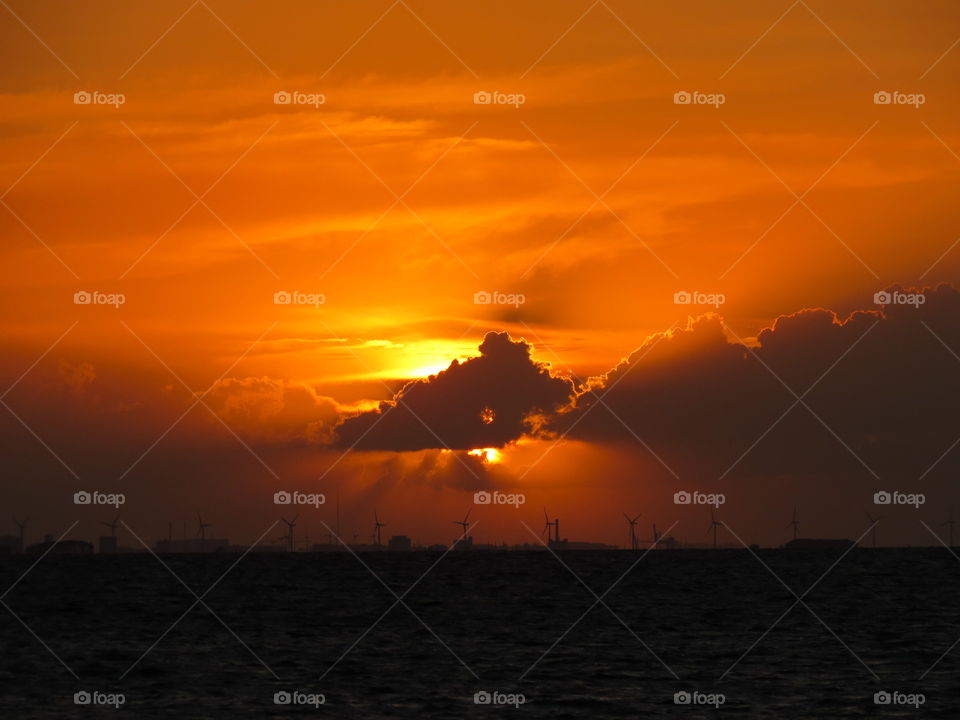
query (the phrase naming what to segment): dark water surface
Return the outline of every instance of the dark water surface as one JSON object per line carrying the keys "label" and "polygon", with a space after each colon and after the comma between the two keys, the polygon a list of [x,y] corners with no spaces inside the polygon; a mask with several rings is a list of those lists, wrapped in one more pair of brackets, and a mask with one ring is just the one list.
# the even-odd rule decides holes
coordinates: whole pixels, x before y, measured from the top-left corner
{"label": "dark water surface", "polygon": [[[830,570],[842,551],[812,552],[758,551],[760,561],[745,550],[651,552],[631,569],[638,556],[627,552],[503,553],[252,554],[238,555],[173,555],[161,559],[200,596],[222,576],[200,605],[184,585],[151,555],[46,557],[2,599],[13,613],[0,607],[0,718],[95,717],[269,718],[278,717],[387,718],[533,717],[542,718],[743,717],[747,718],[960,717],[960,645],[935,664],[960,637],[960,562],[944,549],[855,549]],[[120,709],[74,705],[73,694],[82,690],[124,694]],[[326,703],[318,708],[274,704],[274,692],[323,693]],[[10,587],[36,558],[0,557],[0,586]],[[723,693],[722,708],[674,704],[674,692]],[[923,706],[874,705],[874,692],[924,693]],[[523,693],[522,707],[476,705],[475,692]],[[800,605],[763,562],[800,596],[822,576]],[[400,605],[376,575],[410,606]]]}

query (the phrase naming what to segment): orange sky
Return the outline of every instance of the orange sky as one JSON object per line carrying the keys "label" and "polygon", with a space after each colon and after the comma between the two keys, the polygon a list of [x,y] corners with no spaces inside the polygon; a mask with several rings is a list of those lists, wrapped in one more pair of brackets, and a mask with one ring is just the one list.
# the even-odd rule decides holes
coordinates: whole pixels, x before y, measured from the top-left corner
{"label": "orange sky", "polygon": [[[677,306],[677,290],[724,294],[721,313],[734,336],[751,341],[778,316],[806,307],[871,308],[873,293],[892,284],[928,285],[960,279],[958,181],[960,174],[956,47],[960,7],[951,2],[737,3],[652,4],[629,2],[491,2],[473,6],[434,1],[230,3],[11,2],[0,24],[0,224],[6,388],[44,355],[6,401],[41,438],[44,418],[19,391],[52,376],[117,408],[143,405],[144,443],[118,452],[113,482],[188,405],[186,389],[202,393],[219,377],[312,388],[298,419],[387,399],[402,379],[425,375],[473,354],[487,330],[505,330],[532,343],[537,359],[580,377],[606,371],[654,334],[714,308]],[[623,528],[606,526],[622,507],[660,502],[631,480],[635,469],[578,442],[566,444],[525,472],[549,444],[534,441],[504,452],[504,464],[537,499],[528,520],[539,530],[542,504],[575,513],[590,485],[584,469],[605,466],[612,492],[594,500],[578,534],[620,543]],[[463,491],[401,493],[388,483],[381,505],[413,517],[426,496],[443,522],[418,518],[403,530],[427,540],[448,540],[447,516],[470,503]],[[317,479],[337,455],[273,456],[265,464],[239,448],[237,469],[244,489],[276,486],[283,472]],[[178,488],[161,512],[177,517],[218,504],[214,489],[196,499]],[[69,518],[71,509],[43,509],[37,496],[11,485],[4,500],[38,517]],[[125,294],[122,308],[73,305],[77,290]],[[474,304],[478,290],[524,295],[520,308]],[[874,104],[877,90],[924,94],[923,106]],[[35,470],[59,489],[77,482],[48,456]],[[276,291],[323,294],[321,307],[276,305]],[[120,107],[74,104],[76,91],[124,94]],[[674,104],[677,91],[724,94],[721,107]],[[473,104],[477,91],[522,93],[522,106]],[[324,105],[276,105],[276,91],[323,94]],[[220,519],[223,534],[255,537],[258,520]],[[360,525],[374,504],[358,489],[354,509]],[[183,424],[149,453],[172,453]],[[17,421],[8,419],[20,443],[38,443]],[[122,482],[150,474],[150,457]],[[53,446],[66,466],[84,462]],[[522,540],[515,527],[501,530],[505,539]],[[779,519],[755,531],[774,533]]]}

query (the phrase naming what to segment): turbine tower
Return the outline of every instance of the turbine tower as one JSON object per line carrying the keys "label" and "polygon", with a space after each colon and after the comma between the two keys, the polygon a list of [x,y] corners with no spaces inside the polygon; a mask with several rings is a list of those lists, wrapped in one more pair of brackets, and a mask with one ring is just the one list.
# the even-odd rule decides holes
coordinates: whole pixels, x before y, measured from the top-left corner
{"label": "turbine tower", "polygon": [[952,548],[954,545],[953,537],[954,523],[955,525],[954,516],[954,508],[955,507],[951,506],[950,514],[947,521],[942,524],[949,527],[949,543],[948,547]]}
{"label": "turbine tower", "polygon": [[293,519],[289,521],[284,518],[280,518],[288,527],[287,544],[289,553],[294,551],[294,528],[296,524],[296,521],[299,515],[295,515]]}
{"label": "turbine tower", "polygon": [[461,549],[465,549],[468,535],[467,536],[468,524],[469,526],[468,519],[472,510],[472,508],[463,519],[463,521],[453,521],[453,524],[461,525],[462,529],[462,536],[460,541],[461,545]]}
{"label": "turbine tower", "polygon": [[[551,542],[559,543],[560,538],[559,527],[559,519],[555,517],[554,521],[550,521],[548,514],[544,507],[545,525],[544,529],[548,535],[548,548]],[[550,536],[555,534],[555,540]]]}
{"label": "turbine tower", "polygon": [[793,511],[792,521],[788,523],[787,528],[793,527],[793,538],[795,541],[798,537],[799,522],[797,516],[797,507],[795,504]]}
{"label": "turbine tower", "polygon": [[14,523],[18,526],[19,530],[20,544],[20,552],[23,552],[25,548],[25,532],[27,525],[27,520],[19,521],[14,518]]}
{"label": "turbine tower", "polygon": [[867,512],[865,514],[871,524],[872,546],[876,549],[876,527],[879,522],[882,518],[882,516],[875,518]]}
{"label": "turbine tower", "polygon": [[374,513],[375,518],[375,522],[373,536],[376,546],[380,547],[382,546],[381,539],[381,528],[386,526],[385,524],[380,522],[377,514],[376,509]]}
{"label": "turbine tower", "polygon": [[713,546],[716,550],[718,543],[718,529],[721,525],[721,523],[715,519],[714,511],[711,509],[711,521],[708,527],[707,534],[709,535],[712,530],[713,534]]}
{"label": "turbine tower", "polygon": [[198,531],[198,535],[201,540],[201,553],[205,552],[205,532],[206,528],[211,527],[211,525],[203,522],[201,515],[200,515],[199,510],[197,514],[199,524]]}
{"label": "turbine tower", "polygon": [[110,528],[111,530],[111,538],[116,538],[116,529],[118,522],[119,515],[116,516],[113,521],[109,522],[104,521],[100,521],[100,524]]}
{"label": "turbine tower", "polygon": [[653,544],[656,546],[659,542],[661,535],[658,531],[655,522],[652,526],[653,530]]}
{"label": "turbine tower", "polygon": [[638,550],[639,544],[636,534],[636,530],[637,522],[640,516],[640,514],[631,519],[626,513],[622,514],[629,524],[630,534],[631,550]]}

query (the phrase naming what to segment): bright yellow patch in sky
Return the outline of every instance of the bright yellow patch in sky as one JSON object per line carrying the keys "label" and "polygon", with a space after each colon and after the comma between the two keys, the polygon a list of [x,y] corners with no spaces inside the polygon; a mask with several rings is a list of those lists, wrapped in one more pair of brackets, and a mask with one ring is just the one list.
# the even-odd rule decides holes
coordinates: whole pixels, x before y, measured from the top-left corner
{"label": "bright yellow patch in sky", "polygon": [[497,448],[479,448],[468,451],[468,454],[481,457],[485,462],[496,463],[501,461],[502,454]]}

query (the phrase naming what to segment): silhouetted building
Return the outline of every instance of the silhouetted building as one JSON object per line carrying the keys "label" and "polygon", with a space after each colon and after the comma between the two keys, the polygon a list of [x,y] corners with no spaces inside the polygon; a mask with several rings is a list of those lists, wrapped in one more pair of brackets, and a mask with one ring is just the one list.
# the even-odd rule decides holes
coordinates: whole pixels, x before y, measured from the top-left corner
{"label": "silhouetted building", "polygon": [[43,542],[34,544],[27,547],[25,552],[29,554],[41,554],[49,552],[51,554],[71,554],[84,555],[93,553],[94,547],[91,543],[83,541],[73,540],[63,540],[56,542],[51,535],[46,535]]}
{"label": "silhouetted building", "polygon": [[388,549],[392,551],[410,551],[412,548],[412,543],[409,537],[402,535],[396,535],[391,537],[388,543]]}

